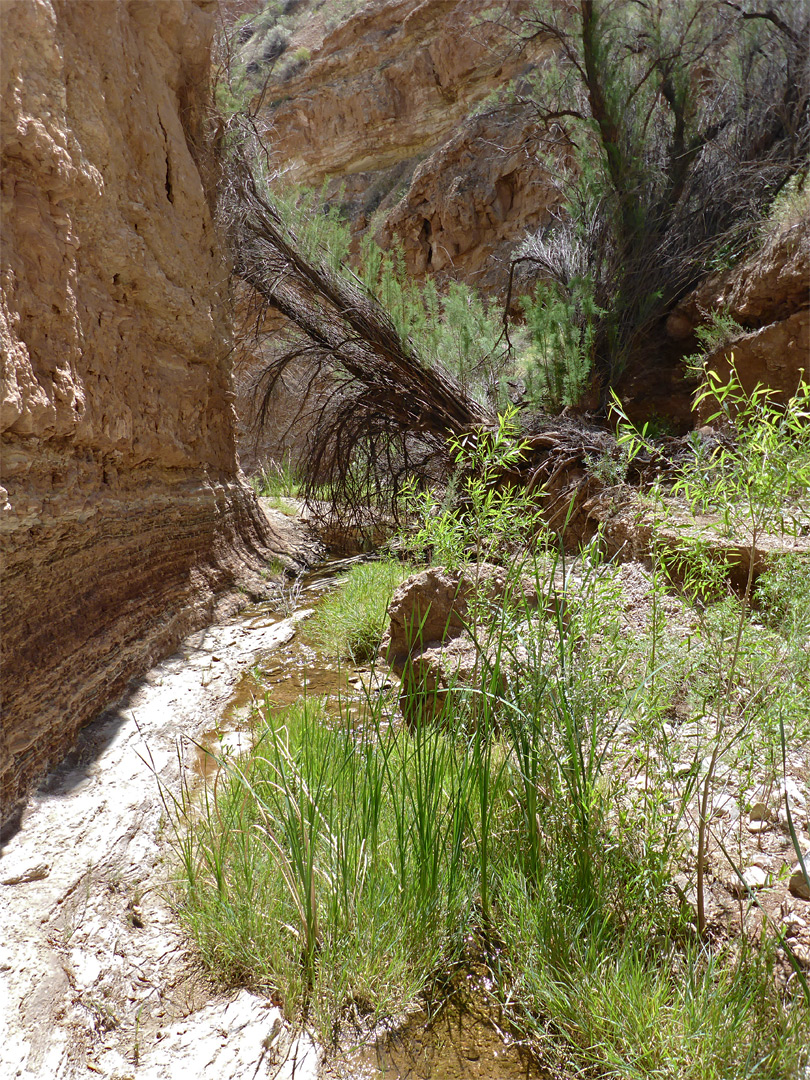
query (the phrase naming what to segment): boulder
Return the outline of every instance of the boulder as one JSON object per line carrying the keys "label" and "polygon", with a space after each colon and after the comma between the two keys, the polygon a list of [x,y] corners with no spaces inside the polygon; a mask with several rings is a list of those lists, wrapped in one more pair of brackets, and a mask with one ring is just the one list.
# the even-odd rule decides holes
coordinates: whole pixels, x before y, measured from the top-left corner
{"label": "boulder", "polygon": [[[480,687],[494,657],[488,645],[487,617],[480,617],[488,610],[496,615],[505,603],[512,604],[517,612],[536,609],[538,602],[536,584],[528,578],[517,578],[504,568],[490,564],[479,564],[452,573],[443,567],[431,567],[412,576],[395,591],[389,609],[390,623],[380,648],[380,655],[402,679],[401,707],[407,724],[412,727],[420,718],[433,722],[446,718],[455,690],[467,687]],[[476,642],[470,634],[470,620],[476,616],[471,604],[476,596],[484,609],[477,617],[481,634]]]}
{"label": "boulder", "polygon": [[[798,898],[810,901],[810,883],[804,873],[801,865],[798,861],[793,868],[789,882],[789,890],[792,895]],[[810,869],[810,848],[803,855],[805,868]]]}

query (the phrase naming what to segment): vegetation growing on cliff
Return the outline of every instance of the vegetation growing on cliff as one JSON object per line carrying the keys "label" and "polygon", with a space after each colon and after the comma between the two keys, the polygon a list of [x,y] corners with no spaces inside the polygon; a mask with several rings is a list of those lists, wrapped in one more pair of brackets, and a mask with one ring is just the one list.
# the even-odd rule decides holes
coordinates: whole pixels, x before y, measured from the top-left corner
{"label": "vegetation growing on cliff", "polygon": [[[653,326],[719,257],[732,258],[746,247],[769,204],[799,169],[806,169],[810,142],[810,6],[800,0],[774,8],[729,0],[636,3],[631,0],[586,0],[579,4],[546,3],[542,0],[522,19],[524,38],[544,37],[554,45],[553,59],[539,73],[530,99],[547,147],[547,166],[560,191],[564,206],[557,219],[526,242],[520,254],[565,293],[585,280],[600,314],[594,324],[592,362],[603,386],[613,384],[629,362],[649,347]],[[582,313],[576,321],[585,332],[590,317]]]}

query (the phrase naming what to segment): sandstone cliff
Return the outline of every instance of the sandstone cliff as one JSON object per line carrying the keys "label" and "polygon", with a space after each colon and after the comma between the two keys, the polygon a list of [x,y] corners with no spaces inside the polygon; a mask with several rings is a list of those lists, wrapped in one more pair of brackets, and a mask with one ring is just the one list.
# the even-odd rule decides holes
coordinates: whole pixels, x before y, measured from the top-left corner
{"label": "sandstone cliff", "polygon": [[289,181],[317,186],[331,176],[358,231],[371,228],[387,246],[396,238],[403,244],[409,270],[418,275],[428,270],[493,288],[503,287],[513,243],[545,221],[556,198],[536,157],[538,133],[527,108],[516,104],[508,114],[488,112],[485,99],[535,69],[548,48],[541,40],[516,48],[515,21],[527,5],[521,0],[501,9],[484,0],[372,0],[324,36],[314,38],[312,21],[302,22],[287,46],[294,53],[300,39],[315,43],[309,60],[299,68],[280,67],[267,86],[260,115],[277,165]]}
{"label": "sandstone cliff", "polygon": [[2,610],[3,722],[0,737],[0,792],[7,808],[32,778],[70,744],[78,728],[184,634],[212,617],[241,577],[259,568],[269,546],[279,548],[238,470],[230,380],[226,272],[211,223],[202,135],[216,5],[204,0],[98,3],[75,0],[6,0],[0,8],[2,39],[2,246],[0,328],[3,368]]}

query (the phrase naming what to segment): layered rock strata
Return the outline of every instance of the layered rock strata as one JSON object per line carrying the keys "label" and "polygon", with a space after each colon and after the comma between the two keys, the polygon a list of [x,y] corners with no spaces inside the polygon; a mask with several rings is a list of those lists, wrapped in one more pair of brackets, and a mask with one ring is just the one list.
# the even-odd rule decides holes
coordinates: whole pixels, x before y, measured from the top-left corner
{"label": "layered rock strata", "polygon": [[437,272],[488,287],[502,287],[509,267],[505,255],[528,228],[540,227],[557,198],[537,158],[537,126],[527,109],[516,106],[509,112],[487,110],[485,98],[530,75],[551,47],[539,38],[518,47],[518,20],[528,5],[521,0],[501,9],[481,0],[373,0],[325,36],[301,70],[290,78],[270,77],[261,114],[276,161],[286,180],[316,186],[331,177],[358,230],[372,229],[386,245],[398,239],[412,273]]}
{"label": "layered rock strata", "polygon": [[212,174],[202,138],[216,6],[206,0],[164,0],[160,3],[8,0],[2,6],[2,246],[0,318],[3,376],[0,428],[3,442],[2,591],[3,722],[0,737],[0,791],[7,810],[35,777],[69,745],[80,727],[186,633],[232,603],[236,582],[259,570],[270,548],[282,550],[241,477],[235,446],[225,269],[214,232],[205,178]]}

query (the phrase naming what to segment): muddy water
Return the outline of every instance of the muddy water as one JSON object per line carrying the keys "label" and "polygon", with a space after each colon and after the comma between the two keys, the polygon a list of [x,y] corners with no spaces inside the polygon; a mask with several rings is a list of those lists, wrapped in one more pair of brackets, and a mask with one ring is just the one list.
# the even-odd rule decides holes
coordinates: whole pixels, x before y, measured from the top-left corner
{"label": "muddy water", "polygon": [[539,1070],[530,1055],[501,1022],[500,1009],[489,1001],[473,976],[470,987],[455,990],[439,1004],[412,1014],[394,1030],[387,1031],[332,1065],[327,1074],[335,1080],[431,1080],[548,1080],[550,1074]]}
{"label": "muddy water", "polygon": [[[321,1076],[336,1080],[526,1080],[549,1075],[538,1070],[519,1042],[511,1035],[491,994],[492,984],[484,965],[468,962],[445,980],[442,990],[431,994],[430,1004],[363,1042],[360,1046],[344,1050],[322,1067]],[[198,755],[197,770],[209,780],[216,774],[224,755],[248,750],[252,729],[266,707],[280,710],[306,695],[325,697],[327,715],[344,718],[359,715],[368,691],[390,689],[395,681],[382,672],[344,662],[339,664],[323,656],[314,645],[304,622],[294,638],[245,671],[224,711],[220,725],[205,736]],[[278,604],[258,605],[239,616],[251,626],[271,626],[289,616],[291,606],[300,613],[315,608],[326,592],[337,584],[358,558],[329,561],[302,579],[280,611]]]}
{"label": "muddy water", "polygon": [[[306,622],[302,622],[297,634],[289,642],[275,648],[242,675],[216,727],[206,732],[199,742],[195,765],[196,771],[208,780],[214,778],[222,762],[231,755],[245,752],[250,746],[252,729],[265,709],[280,710],[305,697],[325,699],[327,714],[345,717],[359,716],[369,685],[381,690],[392,684],[367,667],[324,657],[312,642],[307,632]],[[326,592],[340,583],[347,571],[365,556],[328,561],[287,587],[283,601],[255,605],[241,612],[238,620],[250,629],[271,628],[293,615],[304,616],[314,611]]]}

